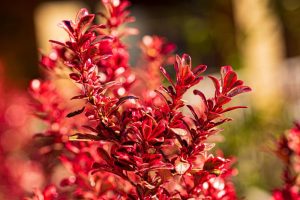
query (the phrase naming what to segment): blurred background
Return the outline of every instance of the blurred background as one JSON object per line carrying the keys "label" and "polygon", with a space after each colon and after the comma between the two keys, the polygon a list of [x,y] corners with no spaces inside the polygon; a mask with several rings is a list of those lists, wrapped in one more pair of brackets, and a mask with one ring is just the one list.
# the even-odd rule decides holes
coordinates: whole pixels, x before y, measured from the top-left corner
{"label": "blurred background", "polygon": [[[187,53],[191,55],[194,65],[201,64],[208,64],[208,73],[216,73],[222,65],[231,65],[237,70],[241,78],[253,88],[253,92],[238,99],[245,105],[249,105],[249,109],[242,111],[236,111],[230,116],[236,120],[224,126],[224,140],[219,146],[224,152],[226,156],[232,155],[238,159],[235,165],[239,171],[239,175],[234,178],[239,195],[248,199],[267,199],[270,192],[274,187],[281,185],[281,167],[280,162],[270,151],[274,139],[292,125],[293,121],[300,119],[300,57],[300,0],[217,0],[213,1],[201,0],[132,0],[131,10],[137,21],[133,26],[140,28],[140,34],[134,38],[128,39],[128,45],[132,48],[131,52],[136,53],[135,49],[139,40],[146,34],[163,36],[177,45],[177,54]],[[28,85],[29,80],[40,76],[38,65],[39,51],[46,53],[49,49],[48,39],[63,40],[64,36],[56,25],[63,19],[74,19],[76,13],[81,7],[85,7],[94,12],[102,8],[97,0],[76,1],[32,0],[1,1],[0,12],[1,25],[0,30],[0,62],[2,77],[7,83],[2,91],[16,90],[25,91]],[[209,92],[212,88],[210,83],[205,81],[199,85]],[[17,112],[21,111],[24,102],[21,100],[17,102]],[[8,95],[5,100],[10,100]]]}

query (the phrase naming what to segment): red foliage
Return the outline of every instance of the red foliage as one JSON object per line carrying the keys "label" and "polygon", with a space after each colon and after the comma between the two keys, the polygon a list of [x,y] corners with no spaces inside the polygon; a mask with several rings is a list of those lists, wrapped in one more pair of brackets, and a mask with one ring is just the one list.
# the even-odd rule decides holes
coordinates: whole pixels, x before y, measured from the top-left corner
{"label": "red foliage", "polygon": [[[78,102],[77,109],[71,110],[70,102],[63,97],[58,88],[53,87],[55,80],[54,75],[46,81],[32,80],[30,91],[35,100],[35,110],[38,117],[49,124],[43,135],[48,138],[47,145],[42,152],[50,155],[59,149],[60,161],[73,174],[60,182],[67,189],[46,188],[43,192],[37,191],[35,195],[38,200],[42,196],[47,199],[174,199],[236,199],[233,184],[227,180],[231,175],[230,159],[214,156],[209,152],[214,145],[206,141],[209,136],[218,133],[217,127],[230,119],[222,117],[224,113],[244,106],[224,107],[235,96],[241,93],[251,91],[237,76],[230,66],[221,67],[221,80],[209,75],[215,86],[215,96],[208,99],[199,89],[193,92],[202,100],[203,105],[193,106],[182,100],[187,90],[199,83],[204,78],[200,75],[207,69],[203,64],[193,69],[189,55],[176,56],[174,67],[176,79],[172,79],[170,74],[160,65],[169,63],[175,45],[166,43],[163,38],[146,36],[141,44],[143,54],[141,63],[146,72],[138,76],[129,68],[129,53],[120,38],[137,31],[123,27],[122,25],[133,20],[126,8],[130,4],[125,0],[102,0],[108,14],[98,14],[106,20],[105,24],[97,25],[92,24],[95,16],[82,9],[78,14],[74,23],[66,20],[61,23],[61,27],[69,34],[70,40],[63,42],[53,41],[53,51],[51,56],[42,55],[41,63],[52,75],[62,72],[69,74],[69,79],[73,81],[78,88],[70,89],[76,93],[71,99]],[[159,69],[171,85],[162,87],[159,77]],[[143,88],[134,85],[144,82],[151,82]],[[184,114],[181,110],[186,106],[192,114]],[[199,107],[203,108],[200,114],[195,111]],[[138,87],[140,91],[131,90]]]}
{"label": "red foliage", "polygon": [[287,199],[292,200],[300,200],[300,187],[299,183],[300,167],[299,163],[300,161],[300,124],[296,123],[294,128],[288,131],[283,135],[281,137],[277,143],[277,148],[275,152],[279,158],[281,158],[284,163],[283,179],[284,183],[283,187],[273,190],[273,200],[283,200]]}

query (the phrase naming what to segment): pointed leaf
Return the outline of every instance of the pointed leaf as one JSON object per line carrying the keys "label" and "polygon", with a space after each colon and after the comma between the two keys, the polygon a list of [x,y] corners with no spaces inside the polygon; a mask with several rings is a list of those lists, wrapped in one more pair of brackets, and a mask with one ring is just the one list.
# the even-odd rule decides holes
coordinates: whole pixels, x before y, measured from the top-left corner
{"label": "pointed leaf", "polygon": [[237,80],[233,85],[232,88],[234,88],[242,85],[245,83],[241,80]]}
{"label": "pointed leaf", "polygon": [[247,106],[233,106],[235,107],[230,107],[223,110],[221,113],[223,113],[233,110],[243,108],[247,108]]}
{"label": "pointed leaf", "polygon": [[95,15],[93,14],[89,14],[81,18],[79,23],[78,24],[78,31],[80,31],[80,34],[84,34],[85,32],[91,24],[94,19]]}
{"label": "pointed leaf", "polygon": [[194,117],[194,119],[198,121],[199,119],[194,109],[191,105],[187,105],[187,106],[192,113]]}
{"label": "pointed leaf", "polygon": [[223,88],[224,86],[223,90],[226,92],[229,91],[237,80],[237,74],[233,71],[229,71],[225,76],[224,80],[223,81]]}
{"label": "pointed leaf", "polygon": [[170,76],[165,69],[165,67],[164,69],[161,65],[160,67],[160,70],[161,72],[168,81],[168,82],[172,84],[173,87],[175,87],[175,86]]}
{"label": "pointed leaf", "polygon": [[106,161],[108,164],[111,163],[111,158],[107,152],[103,149],[99,147],[98,149],[97,147],[97,151],[99,155],[100,155],[102,159]]}
{"label": "pointed leaf", "polygon": [[211,76],[208,76],[212,81],[214,83],[215,89],[216,94],[220,94],[221,93],[220,88],[220,84],[219,80],[215,77]]}
{"label": "pointed leaf", "polygon": [[218,96],[216,104],[219,106],[221,106],[231,101],[231,98],[221,94],[222,95]]}
{"label": "pointed leaf", "polygon": [[229,71],[233,71],[232,67],[230,66],[222,66],[220,72],[221,70],[221,78],[223,81],[226,75]]}
{"label": "pointed leaf", "polygon": [[58,41],[53,40],[49,40],[49,42],[62,46],[65,47],[67,46],[63,43]]}
{"label": "pointed leaf", "polygon": [[79,95],[72,97],[71,100],[80,99],[86,98],[86,95]]}
{"label": "pointed leaf", "polygon": [[76,18],[75,20],[77,20],[74,22],[78,23],[80,22],[78,21],[82,20],[80,19],[89,14],[88,10],[85,8],[81,8],[83,9],[79,9],[81,10],[77,13]]}
{"label": "pointed leaf", "polygon": [[207,117],[208,120],[212,120],[217,118],[221,116],[220,114],[213,112],[209,112],[208,116]]}
{"label": "pointed leaf", "polygon": [[69,135],[69,140],[72,141],[99,141],[101,138],[99,136],[88,134],[87,134],[78,133],[74,134],[70,136]]}
{"label": "pointed leaf", "polygon": [[228,93],[228,97],[232,97],[242,93],[249,92],[251,91],[251,88],[247,86],[240,86],[234,89],[230,92]]}
{"label": "pointed leaf", "polygon": [[68,114],[67,115],[66,117],[70,118],[77,115],[81,114],[84,110],[85,109],[85,105],[84,107],[78,110],[72,112]]}
{"label": "pointed leaf", "polygon": [[74,38],[73,34],[74,32],[73,25],[72,27],[72,22],[68,20],[63,20],[62,22],[58,24],[58,26],[64,29],[69,35],[70,36]]}

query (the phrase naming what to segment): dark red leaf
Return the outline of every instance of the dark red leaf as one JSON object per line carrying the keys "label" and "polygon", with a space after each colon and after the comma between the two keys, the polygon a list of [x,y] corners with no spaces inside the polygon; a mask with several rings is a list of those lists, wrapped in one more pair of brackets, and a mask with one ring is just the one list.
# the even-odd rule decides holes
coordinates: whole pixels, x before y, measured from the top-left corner
{"label": "dark red leaf", "polygon": [[192,113],[196,121],[197,120],[198,122],[199,119],[194,109],[191,105],[187,105],[187,106]]}
{"label": "dark red leaf", "polygon": [[201,99],[205,105],[206,107],[207,105],[207,101],[205,96],[202,92],[198,90],[195,90],[193,91],[194,95],[197,95],[201,97]]}
{"label": "dark red leaf", "polygon": [[53,40],[49,40],[49,42],[62,46],[65,47],[67,46],[63,43],[58,41]]}
{"label": "dark red leaf", "polygon": [[245,92],[250,92],[251,90],[251,88],[247,86],[238,86],[238,87],[233,89],[232,91],[228,93],[228,97],[232,97]]}
{"label": "dark red leaf", "polygon": [[107,152],[103,149],[99,147],[98,149],[97,147],[97,151],[99,155],[100,155],[102,159],[106,161],[108,164],[111,163],[111,158]]}
{"label": "dark red leaf", "polygon": [[221,113],[223,113],[233,110],[243,108],[247,108],[247,106],[233,106],[235,107],[230,107],[223,110]]}
{"label": "dark red leaf", "polygon": [[129,164],[125,162],[120,161],[116,161],[113,163],[117,166],[118,166],[124,170],[130,171],[134,171],[134,166],[131,164]]}
{"label": "dark red leaf", "polygon": [[207,76],[213,81],[215,88],[215,90],[216,94],[220,94],[221,90],[220,92],[220,83],[218,79],[212,76]]}
{"label": "dark red leaf", "polygon": [[232,88],[233,88],[243,85],[244,82],[242,80],[238,80],[233,84]]}
{"label": "dark red leaf", "polygon": [[207,68],[207,66],[205,65],[201,65],[197,66],[194,70],[193,68],[193,73],[196,75],[198,75],[204,72]]}
{"label": "dark red leaf", "polygon": [[212,99],[208,99],[207,101],[207,105],[208,109],[209,110],[213,109],[214,105],[214,101]]}
{"label": "dark red leaf", "polygon": [[81,99],[86,98],[86,95],[78,95],[73,97],[72,96],[71,100],[77,99]]}
{"label": "dark red leaf", "polygon": [[73,73],[69,74],[69,77],[75,81],[79,81],[81,77],[80,74],[76,73]]}
{"label": "dark red leaf", "polygon": [[209,112],[208,116],[207,117],[208,120],[212,120],[221,116],[220,114],[213,112]]}
{"label": "dark red leaf", "polygon": [[161,66],[160,65],[160,70],[161,72],[165,77],[168,81],[168,82],[172,84],[173,87],[175,87],[175,86],[170,76],[165,69]]}
{"label": "dark red leaf", "polygon": [[220,72],[221,70],[221,78],[223,81],[226,75],[229,71],[233,71],[232,67],[230,66],[222,66]]}
{"label": "dark red leaf", "polygon": [[222,168],[223,165],[227,162],[229,162],[223,158],[219,157],[213,158],[214,157],[210,157],[209,159],[205,161],[205,163],[203,167],[203,169],[211,172],[212,171],[216,169],[218,169]]}
{"label": "dark red leaf", "polygon": [[221,96],[218,96],[216,104],[219,106],[221,106],[229,102],[230,102],[231,98],[224,95],[219,95]]}
{"label": "dark red leaf", "polygon": [[89,14],[88,10],[85,8],[81,8],[83,9],[79,9],[81,10],[77,13],[75,21],[77,23],[79,23],[79,21],[82,20],[80,19]]}
{"label": "dark red leaf", "polygon": [[72,22],[68,20],[63,20],[60,24],[59,22],[59,26],[64,29],[64,30],[68,32],[69,36],[74,37],[73,35],[74,31],[72,24]]}
{"label": "dark red leaf", "polygon": [[77,30],[81,32],[79,33],[83,35],[87,29],[91,24],[94,19],[95,15],[93,14],[89,14],[84,16],[80,19],[80,20],[77,27],[79,29]]}
{"label": "dark red leaf", "polygon": [[66,117],[70,118],[77,115],[81,114],[84,110],[85,109],[85,105],[84,107],[78,110],[72,112],[68,114],[67,115]]}
{"label": "dark red leaf", "polygon": [[225,92],[229,91],[237,80],[237,74],[233,71],[228,71],[228,72],[225,76],[223,82],[223,92]]}
{"label": "dark red leaf", "polygon": [[89,134],[75,133],[77,134],[74,134],[70,136],[69,135],[69,140],[72,141],[98,141],[102,139],[100,137],[95,135]]}

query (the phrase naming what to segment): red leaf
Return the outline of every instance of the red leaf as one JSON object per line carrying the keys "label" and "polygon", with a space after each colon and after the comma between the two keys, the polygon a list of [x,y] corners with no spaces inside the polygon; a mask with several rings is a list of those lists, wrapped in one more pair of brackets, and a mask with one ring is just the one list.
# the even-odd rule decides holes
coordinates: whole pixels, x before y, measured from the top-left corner
{"label": "red leaf", "polygon": [[85,134],[77,133],[75,134],[74,134],[70,136],[69,135],[69,140],[72,141],[99,141],[101,138],[98,136],[90,134]]}
{"label": "red leaf", "polygon": [[73,97],[72,96],[71,100],[77,99],[81,99],[86,98],[86,95],[78,95]]}
{"label": "red leaf", "polygon": [[230,107],[223,110],[221,113],[223,113],[233,110],[241,108],[247,108],[247,106],[233,106],[235,107]]}
{"label": "red leaf", "polygon": [[58,41],[53,40],[49,40],[49,42],[62,46],[65,47],[67,46],[63,43]]}
{"label": "red leaf", "polygon": [[111,158],[107,152],[103,149],[99,147],[98,149],[97,147],[97,151],[99,155],[100,155],[102,159],[106,161],[108,164],[111,163]]}
{"label": "red leaf", "polygon": [[220,83],[218,79],[212,76],[207,76],[213,81],[215,88],[215,90],[216,94],[220,94],[221,90],[220,92]]}
{"label": "red leaf", "polygon": [[238,80],[233,84],[232,88],[233,88],[243,85],[244,82],[242,80]]}
{"label": "red leaf", "polygon": [[69,74],[69,77],[75,81],[79,81],[81,77],[80,74],[76,73],[73,73]]}
{"label": "red leaf", "polygon": [[193,92],[195,96],[196,95],[200,96],[202,100],[206,107],[207,105],[207,101],[205,96],[202,92],[198,90],[194,90]]}
{"label": "red leaf", "polygon": [[234,89],[230,92],[228,93],[228,97],[232,97],[245,92],[250,92],[251,90],[251,88],[247,86],[240,86]]}
{"label": "red leaf", "polygon": [[187,105],[187,106],[192,113],[196,121],[197,120],[198,122],[199,118],[196,113],[194,109],[191,105]]}
{"label": "red leaf", "polygon": [[221,106],[227,103],[231,100],[231,98],[224,95],[219,95],[221,96],[218,96],[216,104],[219,106]]}
{"label": "red leaf", "polygon": [[221,116],[220,114],[213,112],[209,112],[208,116],[207,117],[208,120],[212,120]]}
{"label": "red leaf", "polygon": [[229,161],[221,157],[211,157],[209,158],[205,161],[205,163],[203,167],[204,170],[210,171],[216,169],[221,169],[224,165],[224,164],[228,162]]}
{"label": "red leaf", "polygon": [[74,22],[79,23],[80,19],[89,14],[87,9],[85,8],[84,8],[80,9],[81,10],[77,13],[76,18],[75,20],[77,20]]}
{"label": "red leaf", "polygon": [[233,71],[232,67],[230,66],[222,66],[220,72],[221,70],[221,77],[224,81],[224,79],[226,75],[229,71]]}
{"label": "red leaf", "polygon": [[223,92],[225,92],[229,91],[237,80],[237,74],[233,71],[229,71],[225,76],[223,82]]}
{"label": "red leaf", "polygon": [[64,29],[69,35],[69,36],[74,37],[73,35],[74,31],[72,24],[72,22],[68,20],[63,20],[62,22],[58,24],[58,26]]}
{"label": "red leaf", "polygon": [[78,30],[79,32],[80,30],[80,33],[82,36],[91,24],[94,19],[95,15],[93,14],[88,14],[81,18],[77,26]]}
{"label": "red leaf", "polygon": [[193,69],[193,73],[196,75],[198,75],[204,72],[207,68],[207,66],[205,65],[201,65],[197,66],[197,67]]}
{"label": "red leaf", "polygon": [[171,78],[165,69],[161,66],[160,69],[161,72],[169,82],[170,83],[173,85],[174,88],[175,86]]}
{"label": "red leaf", "polygon": [[71,118],[72,117],[80,114],[84,111],[85,107],[84,107],[80,109],[72,112],[66,115],[68,116],[65,117]]}

